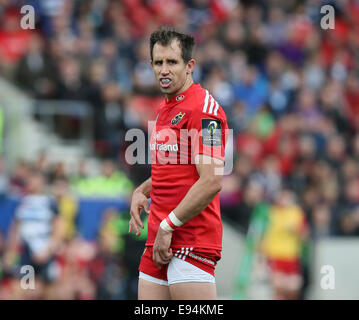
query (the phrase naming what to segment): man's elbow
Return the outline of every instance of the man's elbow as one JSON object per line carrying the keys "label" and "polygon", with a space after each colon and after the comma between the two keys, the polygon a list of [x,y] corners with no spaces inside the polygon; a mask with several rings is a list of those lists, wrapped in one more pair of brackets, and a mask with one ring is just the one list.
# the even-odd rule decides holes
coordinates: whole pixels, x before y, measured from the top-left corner
{"label": "man's elbow", "polygon": [[222,189],[222,179],[217,177],[211,177],[213,178],[209,178],[206,183],[211,191],[211,193],[215,194],[219,193]]}

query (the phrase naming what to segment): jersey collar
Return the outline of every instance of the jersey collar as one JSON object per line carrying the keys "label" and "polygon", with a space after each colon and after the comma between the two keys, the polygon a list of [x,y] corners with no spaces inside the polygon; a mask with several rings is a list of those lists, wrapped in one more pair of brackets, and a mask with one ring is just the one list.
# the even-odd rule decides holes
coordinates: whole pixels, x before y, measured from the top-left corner
{"label": "jersey collar", "polygon": [[172,97],[168,100],[165,97],[165,104],[166,106],[170,106],[172,105],[180,102],[186,100],[199,85],[200,84],[195,83],[192,83],[192,84],[189,88],[182,92]]}

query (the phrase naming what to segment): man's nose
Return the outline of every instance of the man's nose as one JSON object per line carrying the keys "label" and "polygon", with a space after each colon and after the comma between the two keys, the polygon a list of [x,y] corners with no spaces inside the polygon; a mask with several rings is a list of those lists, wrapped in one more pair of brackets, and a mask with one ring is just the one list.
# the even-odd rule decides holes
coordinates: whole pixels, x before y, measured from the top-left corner
{"label": "man's nose", "polygon": [[168,74],[169,73],[169,69],[167,64],[163,64],[161,68],[161,74],[164,75]]}

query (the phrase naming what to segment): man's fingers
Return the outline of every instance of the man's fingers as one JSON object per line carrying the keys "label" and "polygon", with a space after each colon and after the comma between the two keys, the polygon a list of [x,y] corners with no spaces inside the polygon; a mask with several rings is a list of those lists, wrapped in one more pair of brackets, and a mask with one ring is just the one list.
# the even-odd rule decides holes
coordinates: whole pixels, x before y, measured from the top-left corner
{"label": "man's fingers", "polygon": [[141,206],[137,206],[135,209],[131,208],[130,213],[131,217],[136,223],[139,226],[143,229],[144,229],[144,226],[140,217],[141,208],[142,208]]}
{"label": "man's fingers", "polygon": [[133,230],[137,237],[138,236],[142,233],[141,232],[140,229],[139,229],[137,224],[133,218],[132,217],[129,223],[129,232],[130,234]]}
{"label": "man's fingers", "polygon": [[157,267],[157,268],[161,269],[162,265],[161,266],[159,255],[157,251],[155,250],[153,250],[153,257],[152,257],[154,262]]}
{"label": "man's fingers", "polygon": [[170,248],[166,250],[161,250],[160,249],[159,254],[162,260],[167,262],[167,263],[171,260],[172,256],[172,252],[169,250],[171,250]]}
{"label": "man's fingers", "polygon": [[157,267],[160,268],[164,265],[169,263],[171,259],[171,257],[164,257],[164,255],[160,253],[162,252],[158,250],[154,250],[153,253],[153,260]]}
{"label": "man's fingers", "polygon": [[160,268],[161,268],[161,266],[169,263],[172,257],[172,251],[170,248],[169,250],[167,249],[162,250],[158,249],[154,249],[153,252],[153,260],[157,267]]}
{"label": "man's fingers", "polygon": [[136,224],[142,228],[143,230],[144,228],[144,226],[140,217],[141,207],[138,207],[135,211],[131,211],[131,215],[134,220],[135,220]]}
{"label": "man's fingers", "polygon": [[168,250],[168,255],[169,259],[172,259],[173,255],[172,249],[170,247]]}

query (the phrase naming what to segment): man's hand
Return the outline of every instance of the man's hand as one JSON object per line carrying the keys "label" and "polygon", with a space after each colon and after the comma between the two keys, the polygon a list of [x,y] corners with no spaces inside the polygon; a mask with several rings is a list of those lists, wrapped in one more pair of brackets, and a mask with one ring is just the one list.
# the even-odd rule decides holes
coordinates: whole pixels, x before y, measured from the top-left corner
{"label": "man's hand", "polygon": [[155,241],[153,247],[153,260],[157,267],[161,269],[161,266],[166,264],[170,262],[171,258],[173,257],[172,250],[170,247],[172,237],[172,233],[164,230],[160,227],[159,226],[157,233]]}
{"label": "man's hand", "polygon": [[148,215],[150,209],[148,203],[147,197],[142,193],[138,191],[134,191],[132,198],[130,210],[131,218],[129,224],[129,232],[130,234],[133,230],[137,237],[141,234],[140,228],[144,228],[143,222],[142,221],[140,217],[141,210],[144,209]]}

